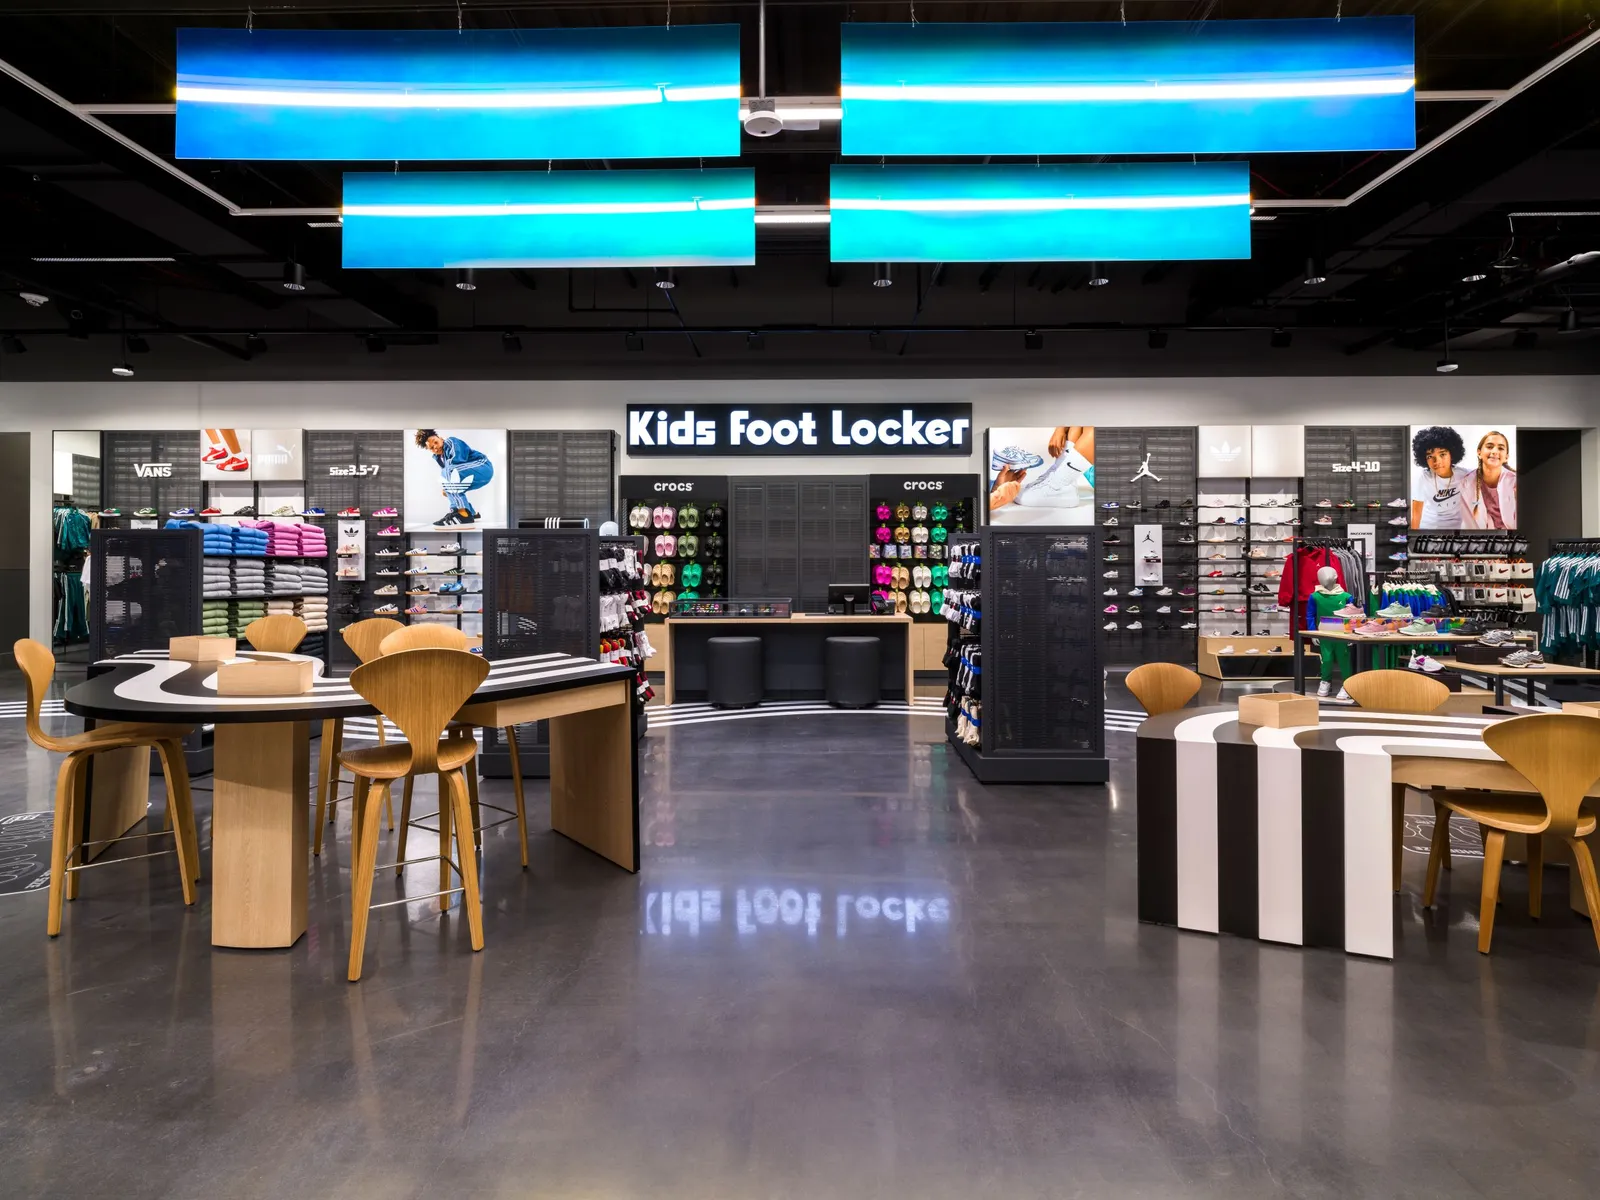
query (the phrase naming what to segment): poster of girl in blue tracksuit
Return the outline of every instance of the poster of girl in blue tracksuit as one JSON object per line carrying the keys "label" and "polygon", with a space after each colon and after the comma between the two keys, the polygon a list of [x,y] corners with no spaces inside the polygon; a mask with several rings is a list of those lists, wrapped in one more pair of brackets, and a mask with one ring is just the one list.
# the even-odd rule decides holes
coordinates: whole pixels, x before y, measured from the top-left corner
{"label": "poster of girl in blue tracksuit", "polygon": [[[504,524],[503,482],[496,479],[495,458],[504,455],[504,431],[417,429],[413,438],[415,450],[406,456],[407,529],[479,528]],[[444,511],[439,514],[441,497]]]}

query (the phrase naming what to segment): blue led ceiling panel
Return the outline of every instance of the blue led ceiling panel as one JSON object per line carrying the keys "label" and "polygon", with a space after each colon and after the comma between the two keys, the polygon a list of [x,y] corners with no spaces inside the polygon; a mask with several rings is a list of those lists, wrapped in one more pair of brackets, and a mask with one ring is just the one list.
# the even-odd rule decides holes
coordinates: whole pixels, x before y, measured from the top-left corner
{"label": "blue led ceiling panel", "polygon": [[1166,22],[843,24],[842,33],[843,154],[872,156],[1249,154],[1272,152],[1408,150],[1415,147],[1414,27],[1412,17]]}
{"label": "blue led ceiling panel", "polygon": [[180,158],[259,160],[493,160],[710,157],[739,155],[739,28],[736,24],[699,26],[467,31],[343,31],[184,29],[178,31],[176,154]]}
{"label": "blue led ceiling panel", "polygon": [[347,173],[344,177],[343,264],[346,268],[575,267],[742,265],[755,262],[754,171],[743,169],[675,171],[419,173]]}
{"label": "blue led ceiling panel", "polygon": [[831,176],[831,257],[833,261],[947,262],[1241,259],[1250,257],[1249,181],[1247,164],[1238,162],[1043,165],[833,166]]}

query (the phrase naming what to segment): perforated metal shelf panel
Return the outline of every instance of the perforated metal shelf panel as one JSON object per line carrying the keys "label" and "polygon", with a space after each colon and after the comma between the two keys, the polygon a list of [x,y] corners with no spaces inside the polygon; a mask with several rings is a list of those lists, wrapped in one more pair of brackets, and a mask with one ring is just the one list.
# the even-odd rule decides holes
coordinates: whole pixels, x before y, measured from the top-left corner
{"label": "perforated metal shelf panel", "polygon": [[1024,753],[1103,756],[1104,710],[1099,623],[1095,619],[1098,554],[1098,531],[989,527],[982,534],[983,753],[987,754]]}
{"label": "perforated metal shelf panel", "polygon": [[202,536],[198,530],[101,529],[91,532],[90,648],[93,660],[148,649],[164,649],[171,638],[201,633],[202,567]]}
{"label": "perforated metal shelf panel", "polygon": [[512,431],[508,434],[508,453],[510,460],[509,502],[512,522],[538,518],[588,518],[593,528],[616,517],[615,486],[618,437],[612,430]]}
{"label": "perforated metal shelf panel", "polygon": [[590,530],[519,530],[484,532],[484,653],[491,661],[524,655],[556,652],[592,657],[598,644],[597,615],[597,534]]}
{"label": "perforated metal shelf panel", "polygon": [[200,451],[198,430],[104,431],[101,436],[102,452],[102,506],[120,508],[126,517],[141,507],[155,507],[163,520],[172,509],[201,505]]}
{"label": "perforated metal shelf panel", "polygon": [[306,433],[307,505],[319,505],[331,515],[348,508],[360,508],[364,514],[381,507],[401,507],[404,497],[404,434],[398,431],[312,430]]}

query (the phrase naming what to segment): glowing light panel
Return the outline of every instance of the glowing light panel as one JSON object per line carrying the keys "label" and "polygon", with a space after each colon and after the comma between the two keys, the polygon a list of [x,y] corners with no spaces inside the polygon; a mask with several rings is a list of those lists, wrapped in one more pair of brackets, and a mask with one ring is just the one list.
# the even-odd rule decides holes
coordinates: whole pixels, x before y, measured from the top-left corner
{"label": "glowing light panel", "polygon": [[178,35],[176,154],[180,158],[283,160],[460,160],[711,157],[738,156],[740,81],[738,25],[587,29],[347,31],[180,29]]}
{"label": "glowing light panel", "polygon": [[1043,165],[833,166],[831,176],[831,259],[851,262],[1084,261],[1236,259],[1250,257],[1249,181],[1247,164],[1238,162]]}
{"label": "glowing light panel", "polygon": [[1414,25],[1411,17],[1165,22],[843,24],[842,33],[843,152],[847,155],[1156,155],[1412,149],[1415,145]]}
{"label": "glowing light panel", "polygon": [[344,176],[343,265],[348,268],[552,267],[745,265],[755,261],[755,190],[753,170],[712,170],[582,172],[348,173]]}

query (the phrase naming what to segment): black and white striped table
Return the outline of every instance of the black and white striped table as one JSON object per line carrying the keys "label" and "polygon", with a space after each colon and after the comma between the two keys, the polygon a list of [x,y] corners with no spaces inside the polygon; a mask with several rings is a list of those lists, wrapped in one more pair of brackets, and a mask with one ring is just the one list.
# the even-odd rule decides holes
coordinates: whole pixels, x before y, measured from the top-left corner
{"label": "black and white striped table", "polygon": [[1401,715],[1324,704],[1318,726],[1279,729],[1242,725],[1235,706],[1187,709],[1146,720],[1138,733],[1138,907],[1140,920],[1295,945],[1339,947],[1349,953],[1391,958],[1394,954],[1391,787],[1395,757],[1501,762],[1480,735],[1497,717]]}
{"label": "black and white striped table", "polygon": [[[317,677],[310,694],[286,697],[229,697],[216,695],[215,663],[173,662],[164,651],[147,651],[95,663],[89,680],[66,691],[67,712],[102,720],[215,725],[212,833],[212,943],[221,947],[262,948],[291,946],[306,929],[309,870],[308,791],[311,722],[373,715],[375,710],[342,678]],[[632,669],[562,653],[499,660],[457,718],[474,726],[501,728],[539,720],[550,720],[552,828],[629,871],[638,870],[639,844],[637,743],[633,735]],[[245,658],[298,658],[249,652]]]}

